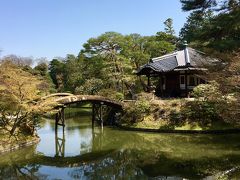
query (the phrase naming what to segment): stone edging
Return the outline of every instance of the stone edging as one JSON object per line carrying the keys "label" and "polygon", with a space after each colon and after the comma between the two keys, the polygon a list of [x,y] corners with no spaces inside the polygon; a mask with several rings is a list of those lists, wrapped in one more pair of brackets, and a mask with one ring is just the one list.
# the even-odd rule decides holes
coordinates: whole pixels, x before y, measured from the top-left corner
{"label": "stone edging", "polygon": [[146,132],[163,133],[170,133],[187,134],[227,134],[240,133],[240,129],[234,129],[218,130],[174,130],[168,129],[170,130],[164,129],[154,129],[140,128],[136,128],[124,126],[118,125],[117,127],[123,130],[130,131]]}

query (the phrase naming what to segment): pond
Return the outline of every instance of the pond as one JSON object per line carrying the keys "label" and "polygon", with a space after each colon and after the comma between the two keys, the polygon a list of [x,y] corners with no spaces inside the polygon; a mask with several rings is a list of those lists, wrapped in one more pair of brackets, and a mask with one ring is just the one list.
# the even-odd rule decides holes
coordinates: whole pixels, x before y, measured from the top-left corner
{"label": "pond", "polygon": [[0,179],[172,179],[213,179],[220,178],[240,179],[240,135],[236,134],[222,135],[196,135],[168,134],[144,133],[125,131],[115,128],[107,127],[101,128],[96,125],[93,129],[91,123],[91,114],[87,114],[87,110],[80,113],[66,113],[66,125],[63,132],[62,127],[58,127],[58,131],[55,131],[54,119],[43,120],[41,126],[38,131],[41,140],[39,144],[0,156]]}

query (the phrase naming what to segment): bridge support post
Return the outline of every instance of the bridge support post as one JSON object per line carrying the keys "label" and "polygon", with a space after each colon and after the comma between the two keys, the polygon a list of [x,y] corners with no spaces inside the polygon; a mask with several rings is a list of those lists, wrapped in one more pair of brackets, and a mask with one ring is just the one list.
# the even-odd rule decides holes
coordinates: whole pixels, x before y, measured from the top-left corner
{"label": "bridge support post", "polygon": [[95,103],[92,103],[92,128],[94,128],[94,122],[96,119],[95,120],[95,115],[96,111],[95,113],[96,106]]}
{"label": "bridge support post", "polygon": [[104,103],[102,102],[100,103],[93,103],[92,106],[92,127],[94,127],[94,122],[97,120],[103,129],[103,107]]}
{"label": "bridge support post", "polygon": [[100,115],[101,126],[103,130],[103,123],[102,110],[103,102],[101,102],[100,105],[100,111],[99,114],[100,112],[99,116]]}
{"label": "bridge support post", "polygon": [[65,131],[63,127],[62,129],[62,138],[58,136],[58,128],[56,128],[55,131],[55,157],[64,157],[65,155]]}
{"label": "bridge support post", "polygon": [[55,126],[56,130],[58,125],[65,127],[65,113],[64,112],[65,106],[64,106],[56,113],[55,120]]}

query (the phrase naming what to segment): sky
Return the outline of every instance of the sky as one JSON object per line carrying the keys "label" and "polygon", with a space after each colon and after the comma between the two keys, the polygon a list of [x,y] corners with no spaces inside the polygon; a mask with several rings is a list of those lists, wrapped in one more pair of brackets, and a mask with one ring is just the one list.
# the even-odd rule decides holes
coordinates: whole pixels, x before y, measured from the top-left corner
{"label": "sky", "polygon": [[64,57],[68,54],[72,54],[77,55],[82,48],[82,46],[89,38],[98,36],[105,32],[113,31],[118,32],[123,34],[138,33],[142,35],[154,35],[156,32],[164,30],[163,22],[168,18],[173,18],[173,25],[177,35],[186,20],[188,13],[182,11],[181,8],[180,0],[0,0],[0,58],[6,55],[13,54],[20,56],[38,58],[45,57],[49,60],[55,57]]}

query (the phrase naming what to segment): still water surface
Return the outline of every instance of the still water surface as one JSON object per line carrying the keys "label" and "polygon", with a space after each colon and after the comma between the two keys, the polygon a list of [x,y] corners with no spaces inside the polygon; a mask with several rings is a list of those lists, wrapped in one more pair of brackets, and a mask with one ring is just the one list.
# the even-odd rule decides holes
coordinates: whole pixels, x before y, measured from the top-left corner
{"label": "still water surface", "polygon": [[38,132],[41,139],[40,143],[36,145],[22,149],[18,151],[6,154],[0,157],[0,179],[172,179],[215,179],[219,178],[236,179],[240,179],[240,135],[235,134],[227,135],[191,135],[169,134],[142,133],[119,130],[115,128],[105,127],[103,130],[97,126],[92,130],[91,119],[91,115],[83,115],[77,114],[67,116],[65,131],[60,127],[55,131],[54,120],[44,120]]}

